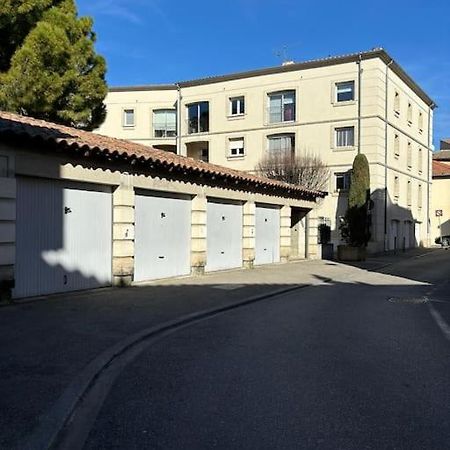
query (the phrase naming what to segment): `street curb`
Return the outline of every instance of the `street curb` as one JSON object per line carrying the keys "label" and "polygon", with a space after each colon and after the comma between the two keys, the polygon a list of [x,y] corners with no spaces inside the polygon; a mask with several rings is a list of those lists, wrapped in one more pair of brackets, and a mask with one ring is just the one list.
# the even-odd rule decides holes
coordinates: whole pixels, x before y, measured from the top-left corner
{"label": "street curb", "polygon": [[[300,284],[295,286],[280,289],[234,302],[228,305],[194,312],[135,333],[112,346],[93,359],[73,380],[46,414],[42,416],[38,426],[19,448],[24,449],[37,450],[55,448],[61,433],[76,409],[85,394],[97,380],[114,359],[122,355],[136,345],[149,338],[176,328],[203,320],[233,309],[311,286],[313,284]],[[322,282],[329,282],[332,278],[324,278]]]}

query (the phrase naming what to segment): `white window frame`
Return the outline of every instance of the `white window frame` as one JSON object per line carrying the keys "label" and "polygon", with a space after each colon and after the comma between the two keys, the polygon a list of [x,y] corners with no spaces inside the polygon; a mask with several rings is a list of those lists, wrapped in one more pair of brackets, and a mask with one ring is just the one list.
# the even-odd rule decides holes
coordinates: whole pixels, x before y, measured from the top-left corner
{"label": "white window frame", "polygon": [[[355,134],[356,136],[355,130],[355,126],[351,125],[352,126],[340,126],[334,127],[334,144],[335,148],[340,149],[345,149],[354,148],[355,146]],[[339,145],[338,139],[338,135],[341,130],[353,130],[353,141],[351,145]]]}
{"label": "white window frame", "polygon": [[424,124],[423,115],[422,111],[419,111],[418,121],[418,125],[419,133],[423,133]]}
{"label": "white window frame", "polygon": [[423,170],[423,151],[422,147],[419,147],[418,152],[418,173],[421,174],[422,174]]}
{"label": "white window frame", "polygon": [[243,158],[245,155],[245,139],[242,137],[239,137],[235,138],[229,138],[228,141],[228,158],[234,159],[237,158]]}
{"label": "white window frame", "polygon": [[[122,123],[124,128],[134,128],[136,123],[136,110],[133,108],[123,108],[122,113]],[[127,123],[127,114],[128,112],[132,112],[133,122],[131,123]]]}
{"label": "white window frame", "polygon": [[[291,154],[293,155],[295,154],[296,140],[296,135],[293,131],[292,133],[286,132],[288,133],[281,133],[268,135],[266,139],[267,141],[267,153],[270,155],[275,153],[273,152],[279,151],[281,155],[282,152],[286,152],[286,150],[290,150]],[[290,148],[281,148],[277,150],[270,149],[270,141],[280,140],[284,138],[290,138],[291,146]]]}
{"label": "white window frame", "polygon": [[400,93],[397,91],[395,91],[394,96],[394,112],[397,117],[401,116],[400,115],[401,104],[400,97]]}
{"label": "white window frame", "polygon": [[[177,116],[176,109],[170,108],[157,108],[159,109],[155,109],[152,111],[153,131],[153,137],[157,139],[176,138],[177,134]],[[162,113],[163,111],[166,115],[165,126],[165,128],[160,130],[164,131],[164,135],[162,136],[156,136],[156,124],[155,117],[157,113]],[[175,113],[175,128],[174,133],[176,133],[172,136],[167,136],[167,132],[173,130],[168,130],[167,121],[167,114],[168,112],[173,113]]]}
{"label": "white window frame", "polygon": [[400,196],[400,183],[399,176],[394,176],[394,202],[398,203]]}
{"label": "white window frame", "polygon": [[[351,179],[351,175],[350,171],[346,171],[348,172],[338,172],[334,173],[334,187],[333,185],[334,192],[346,192],[350,189]],[[337,185],[337,181],[340,176],[344,181],[344,187],[342,188],[338,188]]]}
{"label": "white window frame", "polygon": [[[342,104],[354,102],[356,97],[355,90],[355,88],[356,84],[354,80],[350,80],[348,81],[344,81],[336,82],[335,85],[335,92],[334,99],[335,103]],[[345,85],[351,85],[352,98],[348,100],[339,100],[339,93],[340,86],[344,86]]]}
{"label": "white window frame", "polygon": [[412,204],[412,182],[413,181],[409,180],[407,182],[407,204],[408,208],[411,208]]}
{"label": "white window frame", "polygon": [[407,121],[409,126],[413,125],[412,124],[413,118],[413,109],[412,104],[409,100],[407,108]]}
{"label": "white window frame", "polygon": [[412,169],[413,162],[412,145],[411,141],[408,141],[407,148],[407,169],[410,170]]}
{"label": "white window frame", "polygon": [[[267,95],[267,124],[271,125],[281,123],[294,123],[297,119],[297,93],[295,89],[287,89],[282,91],[268,92]],[[277,96],[281,96],[281,111],[280,109],[281,121],[272,121],[271,118],[272,115],[271,110],[271,98]],[[284,120],[285,106],[285,105],[289,104],[293,104],[294,112],[294,118],[290,120]],[[288,95],[293,94],[293,103],[285,103],[285,99]]]}
{"label": "white window frame", "polygon": [[[240,96],[229,97],[229,117],[237,117],[245,115],[245,97],[246,96],[242,95]],[[233,102],[237,101],[237,113],[233,113]]]}
{"label": "white window frame", "polygon": [[397,160],[400,156],[400,135],[396,133],[394,135],[394,156]]}
{"label": "white window frame", "polygon": [[419,184],[418,187],[418,210],[422,210],[423,203],[422,192],[422,184]]}

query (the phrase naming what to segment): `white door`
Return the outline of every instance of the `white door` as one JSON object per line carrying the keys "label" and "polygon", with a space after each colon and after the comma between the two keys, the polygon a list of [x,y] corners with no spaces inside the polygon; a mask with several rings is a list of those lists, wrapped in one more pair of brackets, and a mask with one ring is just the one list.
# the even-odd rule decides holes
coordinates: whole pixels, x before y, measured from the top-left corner
{"label": "white door", "polygon": [[242,266],[242,206],[239,204],[235,204],[218,201],[209,200],[207,207],[207,258],[206,271],[222,270],[224,269],[237,268]]}
{"label": "white door", "polygon": [[31,178],[17,178],[16,259],[14,297],[24,297],[94,288],[111,284],[112,248],[112,201],[110,188],[106,188],[84,184]]}
{"label": "white door", "polygon": [[415,225],[415,246],[418,247],[422,244],[421,239],[421,223],[416,222]]}
{"label": "white door", "polygon": [[175,197],[152,193],[145,194],[136,194],[135,211],[135,266],[134,281],[141,281],[159,279],[190,274],[191,230],[191,199],[187,197]]}
{"label": "white door", "polygon": [[280,261],[280,209],[268,206],[257,205],[256,209],[255,226],[255,237],[256,241],[255,246],[255,264],[258,265],[274,263]]}

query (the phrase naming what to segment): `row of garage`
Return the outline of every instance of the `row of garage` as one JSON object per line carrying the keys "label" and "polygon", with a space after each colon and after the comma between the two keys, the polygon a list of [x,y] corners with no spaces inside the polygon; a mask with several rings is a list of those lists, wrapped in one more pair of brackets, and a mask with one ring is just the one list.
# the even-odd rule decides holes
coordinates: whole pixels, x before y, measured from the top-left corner
{"label": "row of garage", "polygon": [[[112,233],[113,227],[112,188],[99,185],[21,176],[17,178],[16,215],[16,253],[14,297],[24,297],[79,290],[112,285]],[[191,270],[191,230],[192,196],[141,190],[135,190],[135,212],[134,235],[134,281],[138,282],[177,276],[189,275]],[[243,207],[242,202],[208,198],[206,216],[206,235],[207,249],[206,272],[242,267]],[[280,261],[280,208],[269,204],[256,204],[255,223],[255,265],[275,263]]]}

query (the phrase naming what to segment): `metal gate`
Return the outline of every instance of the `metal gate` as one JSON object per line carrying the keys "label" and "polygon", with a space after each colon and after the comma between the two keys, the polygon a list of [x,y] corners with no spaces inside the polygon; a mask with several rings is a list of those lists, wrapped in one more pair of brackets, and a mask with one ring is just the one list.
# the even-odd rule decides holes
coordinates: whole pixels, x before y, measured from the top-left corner
{"label": "metal gate", "polygon": [[94,288],[111,284],[112,210],[111,188],[85,184],[32,178],[18,178],[17,180],[16,255],[15,277],[16,285],[13,293],[13,297],[25,297]]}
{"label": "metal gate", "polygon": [[207,258],[206,271],[210,271],[241,267],[242,265],[242,206],[239,204],[213,200],[208,200],[207,211]]}
{"label": "metal gate", "polygon": [[135,210],[135,266],[134,281],[141,281],[186,275],[190,274],[191,226],[191,197],[176,197],[155,193],[140,193],[136,195]]}
{"label": "metal gate", "polygon": [[255,223],[256,221],[255,232],[256,243],[255,246],[255,264],[258,265],[274,263],[280,261],[280,212],[279,208],[272,207],[264,205],[257,205]]}

